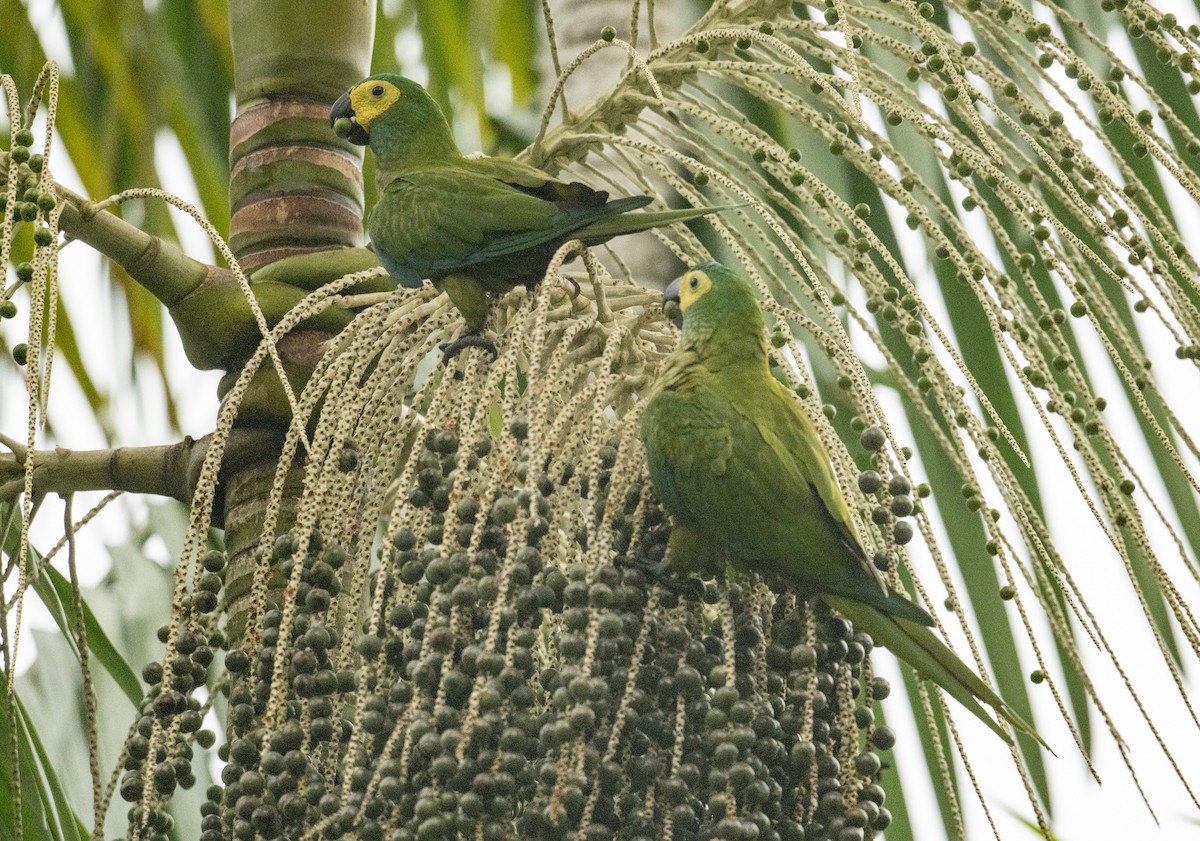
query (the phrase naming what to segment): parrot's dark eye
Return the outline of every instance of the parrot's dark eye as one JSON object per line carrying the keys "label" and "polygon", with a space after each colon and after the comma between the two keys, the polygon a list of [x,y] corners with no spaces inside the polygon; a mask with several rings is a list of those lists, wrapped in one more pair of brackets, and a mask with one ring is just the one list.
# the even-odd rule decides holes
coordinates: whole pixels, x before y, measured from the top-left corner
{"label": "parrot's dark eye", "polygon": [[699,283],[698,278],[693,276],[690,280],[689,283],[690,288],[694,290],[698,287]]}
{"label": "parrot's dark eye", "polygon": [[384,89],[382,85],[377,85],[372,88],[372,94],[375,96],[382,96],[384,92]]}

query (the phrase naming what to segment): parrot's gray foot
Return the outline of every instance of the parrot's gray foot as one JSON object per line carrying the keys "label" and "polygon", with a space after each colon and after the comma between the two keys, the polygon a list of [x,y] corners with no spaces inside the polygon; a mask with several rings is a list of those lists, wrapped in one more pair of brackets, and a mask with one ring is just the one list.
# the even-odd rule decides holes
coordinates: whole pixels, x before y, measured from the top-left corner
{"label": "parrot's gray foot", "polygon": [[639,567],[650,580],[657,582],[667,578],[672,578],[672,571],[669,562],[664,558],[656,562],[649,561],[648,559],[641,559],[632,563]]}
{"label": "parrot's gray foot", "polygon": [[483,349],[489,352],[494,361],[498,356],[498,352],[494,342],[477,332],[466,330],[455,339],[442,344],[438,347],[443,351],[443,365],[448,366],[454,357],[466,349],[471,347]]}
{"label": "parrot's gray foot", "polygon": [[704,583],[700,579],[692,577],[681,578],[676,575],[672,575],[659,581],[660,585],[684,601],[697,602],[703,600],[705,593]]}
{"label": "parrot's gray foot", "polygon": [[664,590],[685,601],[698,601],[704,596],[704,583],[695,577],[683,577],[673,570],[668,560],[664,558],[657,561],[652,561],[640,557],[632,559],[626,558],[626,565],[640,570],[646,577],[648,583],[659,586]]}

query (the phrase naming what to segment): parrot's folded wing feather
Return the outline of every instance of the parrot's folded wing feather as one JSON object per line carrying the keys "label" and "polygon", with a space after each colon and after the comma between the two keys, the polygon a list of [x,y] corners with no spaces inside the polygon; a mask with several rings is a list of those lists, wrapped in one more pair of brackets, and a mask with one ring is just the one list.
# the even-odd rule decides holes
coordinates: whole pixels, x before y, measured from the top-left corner
{"label": "parrot's folded wing feather", "polygon": [[370,238],[385,252],[406,256],[411,270],[426,278],[483,264],[545,244],[568,239],[573,232],[603,218],[646,205],[650,197],[629,197],[604,204],[593,201],[555,203],[544,199],[527,190],[474,173],[446,167],[406,173],[390,182],[369,221]]}
{"label": "parrot's folded wing feather", "polygon": [[[829,547],[829,551],[837,553],[841,574],[848,586],[830,589],[874,604],[884,612],[931,627],[934,623],[931,616],[920,606],[892,590],[863,552],[846,502],[837,485],[828,456],[810,419],[793,397],[771,376],[761,386],[760,408],[753,417],[756,428],[770,451],[799,473],[798,481],[805,482],[808,503],[806,508],[814,519],[820,521],[813,531],[841,544]],[[810,540],[811,551],[805,559],[820,558],[821,547],[813,545]]]}
{"label": "parrot's folded wing feather", "polygon": [[[546,201],[557,202],[604,205],[609,195],[606,191],[598,190],[580,182],[563,182],[551,177],[545,172],[522,161],[499,157],[482,157],[469,160],[463,165],[473,173],[503,182]],[[645,197],[643,204],[647,204],[653,199]]]}
{"label": "parrot's folded wing feather", "polygon": [[[631,213],[603,218],[578,230],[574,235],[586,244],[598,244],[614,237],[687,221],[728,209],[733,206],[715,206],[702,208],[688,208],[660,211],[649,211],[642,213]],[[618,202],[611,202],[610,207]]]}
{"label": "parrot's folded wing feather", "polygon": [[653,400],[642,420],[651,478],[676,522],[721,535],[732,557],[770,578],[785,580],[806,592],[835,592],[926,624],[933,621],[919,606],[891,592],[869,571],[848,527],[830,513],[817,489],[817,463],[806,463],[800,442],[784,443],[765,420],[772,416],[771,406],[747,405],[748,393],[769,401],[784,399],[755,384],[733,396],[715,393],[710,380],[702,375],[688,387],[660,392]]}
{"label": "parrot's folded wing feather", "polygon": [[[861,600],[881,610],[932,626],[932,618],[916,604],[892,592],[880,579],[863,554],[849,522],[849,515],[838,493],[823,450],[817,451],[797,424],[808,421],[794,409],[790,396],[775,391],[775,381],[764,373],[764,381],[741,391],[738,399],[726,403],[732,439],[737,443],[719,498],[738,500],[737,515],[728,526],[736,552],[748,565],[771,577],[780,576],[810,592],[831,592]],[[809,424],[815,447],[821,446]]]}
{"label": "parrot's folded wing feather", "polygon": [[556,212],[553,205],[489,179],[469,178],[446,168],[405,174],[388,185],[369,221],[371,238],[381,250],[399,255],[410,255],[417,271],[427,277],[478,262],[484,252],[495,248],[492,236],[543,229],[552,223]]}
{"label": "parrot's folded wing feather", "polygon": [[812,485],[817,492],[821,503],[836,523],[838,530],[848,542],[859,545],[858,537],[854,533],[850,511],[836,483],[828,453],[822,444],[814,424],[794,397],[775,378],[767,376],[761,386],[760,409],[754,420],[761,434],[769,438],[773,451],[787,453],[802,473],[807,484]]}

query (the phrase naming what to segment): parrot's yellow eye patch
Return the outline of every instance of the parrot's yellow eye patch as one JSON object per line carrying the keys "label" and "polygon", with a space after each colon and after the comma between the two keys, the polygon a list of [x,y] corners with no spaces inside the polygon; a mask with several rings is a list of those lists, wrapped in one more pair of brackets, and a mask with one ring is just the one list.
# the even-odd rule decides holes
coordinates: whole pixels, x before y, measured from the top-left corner
{"label": "parrot's yellow eye patch", "polygon": [[393,84],[380,80],[368,80],[355,86],[350,93],[350,99],[354,114],[355,121],[364,128],[368,128],[372,120],[400,99],[401,91]]}
{"label": "parrot's yellow eye patch", "polygon": [[680,280],[679,303],[681,311],[686,311],[690,305],[712,288],[712,282],[706,273],[699,271],[692,271],[685,274]]}

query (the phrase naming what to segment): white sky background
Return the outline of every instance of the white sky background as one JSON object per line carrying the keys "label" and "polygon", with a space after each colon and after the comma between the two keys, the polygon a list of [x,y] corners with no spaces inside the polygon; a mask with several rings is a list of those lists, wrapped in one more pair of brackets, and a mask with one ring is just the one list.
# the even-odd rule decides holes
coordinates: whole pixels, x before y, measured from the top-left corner
{"label": "white sky background", "polygon": [[[1200,818],[1105,655],[1082,644],[1089,670],[1128,746],[1131,759],[1161,823],[1156,825],[1144,808],[1111,739],[1100,733],[1103,723],[1094,715],[1096,769],[1105,784],[1097,787],[1079,757],[1045,686],[1030,687],[1039,729],[1059,754],[1047,759],[1056,804],[1052,824],[1061,841],[1103,840],[1200,837]],[[1088,512],[1057,454],[1035,435],[1035,463],[1055,538],[1135,687],[1154,687],[1139,695],[1193,788],[1200,792],[1200,734],[1174,689],[1128,584],[1121,561]],[[146,363],[133,363],[123,304],[101,280],[100,260],[84,246],[76,243],[62,252],[62,294],[93,376],[112,400],[111,415],[124,445],[158,444],[173,441],[162,407],[162,395],[149,386],[158,376]],[[950,701],[983,792],[1004,840],[1035,837],[1020,821],[1030,816],[1029,806],[1006,751],[990,732]],[[888,718],[901,738],[893,756],[903,775],[916,838],[940,838],[941,824],[932,788],[926,783],[914,722],[901,698],[885,702]],[[187,363],[172,323],[166,318],[166,345],[173,391],[185,432],[198,437],[211,429],[216,414],[216,372],[197,372]],[[105,446],[104,438],[72,377],[59,359],[49,411],[61,439],[41,442],[81,449]],[[104,544],[123,540],[128,532],[128,520],[144,518],[144,503],[129,496],[103,514],[80,536],[81,572],[85,585],[99,581],[108,567]],[[1142,334],[1155,365],[1154,374],[1180,417],[1193,421],[1200,416],[1200,376],[1193,365],[1179,363],[1159,333]],[[199,201],[177,140],[165,133],[155,138],[155,159],[163,187],[194,203]],[[24,387],[11,366],[0,367],[0,430],[20,438],[25,427]],[[1114,399],[1105,417],[1120,441],[1134,442],[1129,455],[1160,499],[1155,472],[1121,399]],[[1120,395],[1121,389],[1103,358],[1103,350],[1078,320],[1072,319],[1100,394]],[[1187,601],[1200,611],[1200,587],[1176,555],[1164,530],[1152,531],[1163,561]],[[61,536],[61,507],[48,499],[33,531],[34,544],[45,551]],[[212,251],[199,227],[173,210],[185,251],[197,259],[211,261]],[[992,837],[970,786],[963,789],[968,839]],[[19,319],[0,323],[9,346],[22,340],[28,301],[21,295]],[[912,441],[896,399],[881,395],[899,441]],[[1197,13],[1187,0],[1159,0],[1156,7],[1190,23]],[[60,150],[52,164],[57,180],[72,189],[83,189]],[[901,686],[895,661],[886,654],[874,658],[875,669]],[[51,627],[49,617],[29,598],[25,617],[32,626]],[[1197,219],[1198,209],[1191,199],[1176,195],[1181,219]],[[79,518],[102,494],[80,494],[74,504]],[[1189,657],[1188,688],[1200,704],[1195,659]],[[49,0],[32,0],[46,11],[47,32],[57,27]],[[22,640],[22,670],[34,652],[31,634]],[[904,254],[910,266],[924,265],[922,253]],[[917,561],[924,580],[932,586],[938,578]],[[1035,668],[1029,649],[1022,651],[1024,671]],[[916,459],[910,466],[919,482],[924,470]],[[1032,413],[1024,419],[1031,430],[1041,425]],[[1037,624],[1039,640],[1049,640],[1048,628]],[[129,388],[131,367],[136,369],[138,389]],[[1110,46],[1128,56],[1128,44],[1115,42]],[[943,326],[949,323],[944,313],[933,313]],[[901,245],[921,247],[906,237]],[[154,550],[166,561],[165,546]]]}

